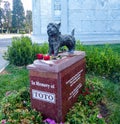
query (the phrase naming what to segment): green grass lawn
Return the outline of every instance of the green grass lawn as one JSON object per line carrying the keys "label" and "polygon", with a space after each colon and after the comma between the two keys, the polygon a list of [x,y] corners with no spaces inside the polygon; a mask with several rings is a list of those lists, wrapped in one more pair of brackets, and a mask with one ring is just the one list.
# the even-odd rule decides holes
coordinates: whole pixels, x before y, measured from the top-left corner
{"label": "green grass lawn", "polygon": [[19,67],[11,65],[9,65],[4,71],[1,75],[0,73],[0,100],[4,97],[6,92],[8,91],[12,91],[14,90],[18,91],[22,88],[24,87],[28,87],[29,85],[29,79],[28,70],[24,67]]}
{"label": "green grass lawn", "polygon": [[[107,110],[108,111],[106,117],[105,116],[106,123],[111,124],[120,124],[120,83],[114,83],[110,81],[109,80],[99,76],[88,74],[86,74],[86,79],[88,79],[95,82],[99,82],[103,85],[103,89],[101,89],[103,94],[103,98],[102,102],[105,103]],[[9,65],[4,71],[4,73],[1,73],[0,76],[0,102],[6,96],[6,92],[10,91],[14,91],[14,90],[18,92],[24,87],[29,87],[29,75],[28,70],[24,67],[18,67],[13,65]],[[120,54],[120,44],[115,44],[117,45],[110,45],[110,46],[113,50],[119,54]],[[102,50],[103,45],[99,45],[101,46],[95,46],[93,47],[98,47]],[[89,50],[89,46],[85,46],[88,48]]]}

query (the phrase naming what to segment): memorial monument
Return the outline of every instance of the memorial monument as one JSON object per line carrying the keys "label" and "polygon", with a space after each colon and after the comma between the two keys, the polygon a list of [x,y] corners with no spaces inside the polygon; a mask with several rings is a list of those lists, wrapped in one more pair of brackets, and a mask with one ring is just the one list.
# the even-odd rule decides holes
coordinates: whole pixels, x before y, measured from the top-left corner
{"label": "memorial monument", "polygon": [[[64,122],[65,122],[65,118],[67,113],[77,100],[77,99],[80,94],[85,82],[85,53],[84,51],[75,51],[75,39],[73,34],[71,35],[61,35],[59,28],[60,24],[53,23],[49,23],[47,27],[47,30],[49,37],[53,37],[48,39],[50,43],[49,51],[49,55],[57,57],[54,59],[50,59],[53,57],[49,57],[49,59],[45,59],[44,56],[46,56],[41,54],[37,54],[37,58],[33,63],[33,64],[26,66],[29,70],[30,76],[30,92],[31,102],[32,108],[37,110],[41,112],[44,118],[49,118],[54,119],[57,123]],[[61,42],[63,46],[64,45],[67,45],[68,49],[68,52],[61,52],[59,54],[59,49]]]}

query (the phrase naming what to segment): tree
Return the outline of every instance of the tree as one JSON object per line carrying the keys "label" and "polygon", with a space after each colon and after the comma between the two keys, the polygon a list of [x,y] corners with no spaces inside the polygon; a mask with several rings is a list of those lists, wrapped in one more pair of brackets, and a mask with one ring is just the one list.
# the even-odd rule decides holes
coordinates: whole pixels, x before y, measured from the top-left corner
{"label": "tree", "polygon": [[2,11],[4,11],[2,7],[1,6],[2,0],[0,0],[0,31],[3,32],[3,28],[4,16],[4,12]]}
{"label": "tree", "polygon": [[23,28],[24,27],[25,15],[25,14],[22,2],[20,1],[22,0],[13,0],[13,11],[12,15],[13,13],[12,18],[12,29],[13,27],[16,31],[17,29],[17,33],[19,33],[19,30]]}
{"label": "tree", "polygon": [[5,23],[4,21],[4,26],[7,30],[7,34],[8,33],[11,26],[11,23],[12,19],[11,14],[10,3],[8,1],[4,1],[4,17]]}
{"label": "tree", "polygon": [[32,11],[31,10],[27,10],[26,14],[25,27],[26,32],[30,33],[32,30]]}
{"label": "tree", "polygon": [[3,32],[3,25],[4,19],[3,10],[4,9],[0,8],[0,32]]}

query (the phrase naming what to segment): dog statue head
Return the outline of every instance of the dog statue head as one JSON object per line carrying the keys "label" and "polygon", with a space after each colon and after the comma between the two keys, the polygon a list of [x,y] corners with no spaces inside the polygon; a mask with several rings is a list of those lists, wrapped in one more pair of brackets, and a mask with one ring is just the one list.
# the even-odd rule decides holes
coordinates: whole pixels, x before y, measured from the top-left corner
{"label": "dog statue head", "polygon": [[59,24],[53,23],[49,23],[47,27],[47,33],[49,37],[50,37],[54,36],[59,35],[60,32],[59,31],[61,24],[60,22]]}

